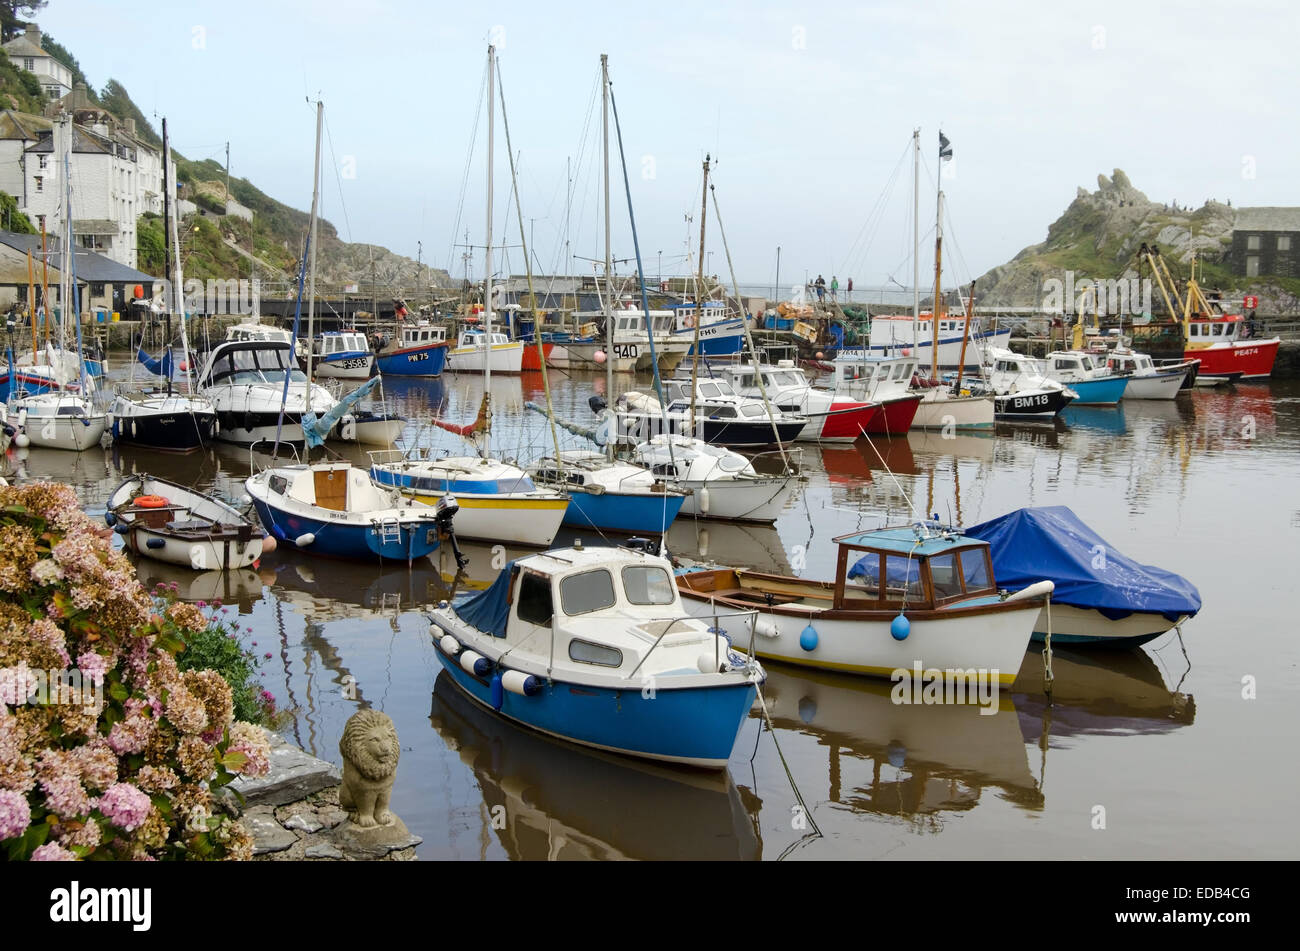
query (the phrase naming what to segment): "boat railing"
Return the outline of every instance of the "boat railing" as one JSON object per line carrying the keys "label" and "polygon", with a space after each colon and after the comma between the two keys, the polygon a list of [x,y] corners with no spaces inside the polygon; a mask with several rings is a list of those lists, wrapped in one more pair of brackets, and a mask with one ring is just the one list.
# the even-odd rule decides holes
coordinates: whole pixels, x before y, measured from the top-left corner
{"label": "boat railing", "polygon": [[[752,664],[754,660],[753,640],[757,624],[758,610],[717,612],[716,607],[711,617],[713,624],[708,631],[715,635],[714,640],[715,660],[714,669],[720,666],[721,658],[719,643],[724,633],[719,624],[720,619],[735,617],[749,618],[751,638],[749,649],[746,653],[747,663]],[[661,618],[637,619],[643,622],[666,622],[654,642],[625,678],[630,680],[664,639],[679,622],[696,622],[710,620],[692,615],[683,615],[666,619]]]}

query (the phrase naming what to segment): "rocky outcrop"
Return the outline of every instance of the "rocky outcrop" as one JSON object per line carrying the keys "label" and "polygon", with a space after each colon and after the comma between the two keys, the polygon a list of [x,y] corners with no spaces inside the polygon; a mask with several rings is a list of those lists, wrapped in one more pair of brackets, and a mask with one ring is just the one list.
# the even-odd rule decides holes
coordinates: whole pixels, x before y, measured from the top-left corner
{"label": "rocky outcrop", "polygon": [[1111,176],[1098,175],[1098,189],[1091,193],[1080,187],[1074,200],[1062,215],[1050,225],[1045,242],[1025,248],[1009,262],[992,269],[976,282],[981,305],[1006,306],[1033,306],[1042,304],[1044,283],[1051,278],[1062,279],[1066,270],[1074,271],[1077,278],[1113,279],[1137,277],[1135,253],[1142,243],[1155,243],[1168,261],[1188,264],[1196,254],[1206,261],[1219,262],[1230,245],[1236,211],[1214,200],[1193,211],[1154,202],[1133,185],[1122,169],[1115,169]]}

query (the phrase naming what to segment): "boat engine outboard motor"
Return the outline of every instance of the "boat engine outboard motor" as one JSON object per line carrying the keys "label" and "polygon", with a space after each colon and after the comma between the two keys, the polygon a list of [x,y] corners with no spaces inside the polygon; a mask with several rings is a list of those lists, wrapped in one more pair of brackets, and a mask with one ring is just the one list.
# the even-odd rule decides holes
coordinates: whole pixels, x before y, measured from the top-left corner
{"label": "boat engine outboard motor", "polygon": [[593,414],[598,415],[607,408],[607,403],[604,397],[598,394],[589,397],[588,404]]}
{"label": "boat engine outboard motor", "polygon": [[454,530],[453,523],[454,517],[459,509],[459,505],[455,497],[447,493],[437,501],[435,508],[435,518],[440,538],[446,538],[450,543],[459,569],[463,569],[468,564],[468,558],[460,551]]}
{"label": "boat engine outboard motor", "polygon": [[651,547],[652,542],[648,538],[637,536],[623,539],[622,546],[631,550],[647,553],[653,553]]}

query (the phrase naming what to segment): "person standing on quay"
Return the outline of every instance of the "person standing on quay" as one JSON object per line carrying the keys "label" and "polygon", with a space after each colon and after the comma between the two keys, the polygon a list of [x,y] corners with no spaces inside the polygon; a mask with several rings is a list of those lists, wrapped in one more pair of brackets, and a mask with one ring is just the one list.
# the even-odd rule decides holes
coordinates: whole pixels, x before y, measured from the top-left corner
{"label": "person standing on quay", "polygon": [[820,273],[815,283],[816,291],[819,302],[824,301],[826,283],[823,276]]}
{"label": "person standing on quay", "polygon": [[839,283],[837,278],[834,274],[832,280],[830,287],[831,287],[831,299],[833,302],[837,300],[837,295],[839,287]]}

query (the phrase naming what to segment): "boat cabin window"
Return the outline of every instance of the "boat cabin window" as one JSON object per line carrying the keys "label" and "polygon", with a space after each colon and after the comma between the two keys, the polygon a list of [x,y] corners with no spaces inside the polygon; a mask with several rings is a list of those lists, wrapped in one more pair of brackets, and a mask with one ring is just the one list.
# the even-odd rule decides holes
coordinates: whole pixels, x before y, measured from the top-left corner
{"label": "boat cabin window", "polygon": [[612,577],[606,569],[596,569],[567,577],[561,581],[560,588],[563,611],[571,617],[610,607],[616,603]]}
{"label": "boat cabin window", "polygon": [[706,405],[701,408],[712,418],[734,418],[737,416],[736,411],[733,407],[727,406]]}
{"label": "boat cabin window", "polygon": [[897,380],[901,380],[910,376],[909,367],[907,363],[898,363],[895,367],[893,372],[892,379]]}
{"label": "boat cabin window", "polygon": [[1078,365],[1076,361],[1071,359],[1057,358],[1055,361],[1055,368],[1058,370],[1076,369]]}
{"label": "boat cabin window", "polygon": [[698,392],[701,396],[710,397],[717,397],[721,395],[718,386],[714,383],[700,383]]}
{"label": "boat cabin window", "polygon": [[988,560],[986,550],[981,548],[963,550],[959,552],[965,588],[968,593],[981,589],[991,589],[992,585],[988,565]]}
{"label": "boat cabin window", "polygon": [[578,639],[570,640],[569,652],[570,659],[578,662],[610,667],[618,667],[622,665],[622,652],[617,649]]}
{"label": "boat cabin window", "polygon": [[520,577],[518,595],[517,616],[522,621],[539,625],[550,625],[553,615],[553,607],[550,580],[545,576],[529,571],[524,571]]}
{"label": "boat cabin window", "polygon": [[760,403],[742,405],[742,413],[746,416],[750,417],[765,416],[766,412],[764,406]]}
{"label": "boat cabin window", "polygon": [[930,557],[928,561],[934,595],[937,600],[961,596],[963,592],[962,583],[958,568],[956,553],[951,552]]}
{"label": "boat cabin window", "polygon": [[666,571],[659,566],[627,566],[622,569],[621,576],[625,594],[629,602],[640,605],[668,605],[674,603],[675,589]]}
{"label": "boat cabin window", "polygon": [[780,387],[795,387],[803,385],[803,381],[798,373],[789,371],[775,373],[772,378],[773,384]]}

